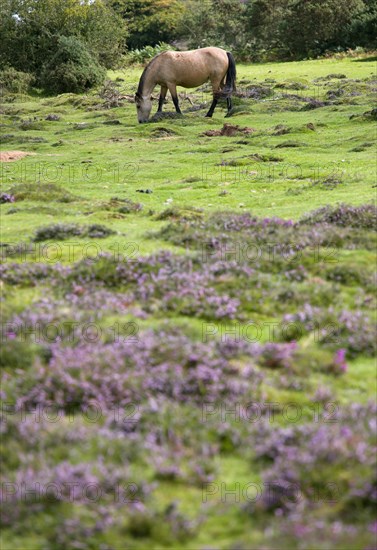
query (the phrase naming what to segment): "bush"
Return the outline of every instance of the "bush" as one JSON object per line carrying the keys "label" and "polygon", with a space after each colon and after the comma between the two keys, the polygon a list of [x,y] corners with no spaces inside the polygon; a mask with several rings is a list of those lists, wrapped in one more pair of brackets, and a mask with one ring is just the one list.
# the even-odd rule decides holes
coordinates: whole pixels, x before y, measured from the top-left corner
{"label": "bush", "polygon": [[377,48],[377,6],[375,0],[364,0],[364,4],[365,6],[362,12],[360,13],[353,19],[349,30],[348,43],[354,46],[363,46],[369,48]]}
{"label": "bush", "polygon": [[99,60],[101,64],[108,68],[115,66],[124,50],[127,35],[126,22],[112,10],[107,1],[75,0],[38,0],[1,0],[0,5],[0,34],[2,39],[0,53],[0,69],[11,65],[18,70],[30,72],[39,78],[44,64],[56,53],[57,40],[58,36],[75,36],[86,43],[89,49]]}
{"label": "bush", "polygon": [[337,206],[326,206],[311,212],[304,217],[300,222],[304,224],[315,224],[323,222],[333,224],[342,227],[350,227],[374,230],[377,226],[377,207],[373,204],[366,204],[359,206],[352,206],[343,203]]}
{"label": "bush", "polygon": [[31,74],[16,70],[12,67],[10,67],[0,71],[0,95],[6,92],[15,93],[27,93],[30,87],[34,80],[34,78]]}
{"label": "bush", "polygon": [[347,33],[349,26],[362,11],[365,6],[361,0],[300,0],[289,5],[290,11],[287,18],[283,19],[280,26],[284,43],[290,54],[297,58],[309,56],[316,56],[322,53],[328,48],[335,48],[339,46],[345,46],[343,35]]}
{"label": "bush", "polygon": [[109,0],[108,4],[126,23],[128,36],[127,40],[127,44],[130,49],[141,48],[147,45],[154,45],[162,41],[173,40],[179,36],[178,30],[181,18],[186,8],[186,1],[178,0]]}
{"label": "bush", "polygon": [[106,75],[105,70],[91,54],[84,43],[73,35],[68,37],[62,36],[58,40],[58,48],[56,53],[43,69],[41,77],[41,84],[46,91],[53,93],[80,93],[93,87],[103,83]]}
{"label": "bush", "polygon": [[76,199],[69,191],[58,185],[52,183],[42,184],[20,183],[12,186],[8,191],[9,194],[14,196],[14,201],[18,201],[27,200],[45,202],[56,201],[65,203],[72,202]]}
{"label": "bush", "polygon": [[114,234],[114,231],[107,227],[100,224],[94,224],[87,226],[81,226],[74,224],[69,224],[59,223],[43,227],[37,229],[33,241],[38,242],[44,241],[52,239],[62,240],[73,237],[105,238],[108,236]]}
{"label": "bush", "polygon": [[199,0],[190,0],[185,2],[186,8],[180,23],[180,31],[182,36],[188,40],[188,46],[191,48],[203,47],[216,45],[225,49],[230,49],[236,56],[237,60],[244,60],[249,57],[251,51],[253,51],[252,40],[253,34],[247,35],[245,31],[246,18],[245,20],[246,5],[238,0],[213,0],[206,2]]}
{"label": "bush", "polygon": [[146,46],[141,49],[136,49],[129,52],[127,56],[127,60],[131,63],[143,63],[150,60],[157,55],[165,51],[174,50],[174,48],[168,44],[161,42],[155,46]]}

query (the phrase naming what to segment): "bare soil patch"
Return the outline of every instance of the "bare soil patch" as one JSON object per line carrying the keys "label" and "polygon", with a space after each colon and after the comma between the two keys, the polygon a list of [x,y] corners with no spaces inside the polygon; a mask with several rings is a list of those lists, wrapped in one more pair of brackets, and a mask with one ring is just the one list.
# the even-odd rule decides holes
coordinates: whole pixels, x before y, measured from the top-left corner
{"label": "bare soil patch", "polygon": [[223,128],[219,130],[209,130],[203,133],[203,135],[212,137],[215,136],[225,136],[232,137],[236,135],[243,134],[250,134],[256,131],[255,129],[248,127],[241,128],[236,125],[224,124]]}
{"label": "bare soil patch", "polygon": [[11,162],[19,160],[26,156],[35,154],[35,153],[19,151],[3,151],[1,152],[0,153],[0,162]]}

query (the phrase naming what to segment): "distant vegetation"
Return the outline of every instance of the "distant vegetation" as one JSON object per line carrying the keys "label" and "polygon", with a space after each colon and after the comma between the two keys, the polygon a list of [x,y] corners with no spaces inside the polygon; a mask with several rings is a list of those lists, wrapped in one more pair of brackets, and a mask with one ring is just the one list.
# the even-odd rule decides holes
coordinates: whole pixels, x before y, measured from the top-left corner
{"label": "distant vegetation", "polygon": [[[50,92],[82,91],[104,80],[104,69],[115,68],[128,63],[143,63],[161,51],[175,45],[192,48],[216,45],[233,51],[238,61],[262,61],[312,58],[330,52],[359,48],[376,49],[377,23],[377,3],[373,0],[206,0],[76,0],[38,0],[2,0],[0,8],[0,28],[2,39],[0,54],[0,88],[4,90],[23,92],[31,83]],[[59,68],[53,69],[56,55],[60,55]],[[82,56],[74,53],[75,45],[80,44]],[[87,75],[83,69],[83,55],[89,68]],[[62,40],[65,45],[62,52]]]}

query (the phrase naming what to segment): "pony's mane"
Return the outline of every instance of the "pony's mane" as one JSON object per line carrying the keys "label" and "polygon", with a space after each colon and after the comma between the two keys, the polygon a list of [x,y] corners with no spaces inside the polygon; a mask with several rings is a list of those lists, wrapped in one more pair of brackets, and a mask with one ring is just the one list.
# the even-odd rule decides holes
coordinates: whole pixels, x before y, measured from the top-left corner
{"label": "pony's mane", "polygon": [[145,68],[140,78],[138,88],[136,94],[137,95],[141,97],[142,96],[142,92],[147,74],[152,65],[163,52],[153,58],[148,64]]}

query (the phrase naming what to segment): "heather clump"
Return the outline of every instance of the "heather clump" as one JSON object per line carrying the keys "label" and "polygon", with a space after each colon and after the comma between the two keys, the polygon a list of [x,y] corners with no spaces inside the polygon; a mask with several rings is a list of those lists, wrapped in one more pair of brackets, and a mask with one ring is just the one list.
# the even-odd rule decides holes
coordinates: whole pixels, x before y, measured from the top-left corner
{"label": "heather clump", "polygon": [[[298,425],[278,429],[267,424],[259,426],[256,433],[257,443],[254,447],[257,459],[266,461],[270,466],[264,470],[263,479],[277,490],[266,493],[260,505],[268,510],[273,510],[292,518],[296,515],[303,517],[308,513],[312,513],[325,502],[332,504],[327,513],[331,517],[335,506],[346,519],[351,508],[358,512],[371,514],[376,502],[375,477],[374,473],[376,464],[376,424],[374,418],[377,408],[373,403],[366,405],[354,405],[344,411],[334,411],[329,422]],[[355,475],[345,477],[344,473],[351,466]]]}
{"label": "heather clump", "polygon": [[24,262],[22,263],[12,263],[0,265],[0,274],[1,280],[10,285],[31,286],[35,286],[43,280],[45,280],[52,275],[55,269],[53,269],[52,265],[41,263]]}
{"label": "heather clump", "polygon": [[352,206],[345,204],[341,204],[335,207],[331,206],[327,206],[311,212],[302,218],[301,223],[313,225],[320,222],[324,222],[343,227],[351,227],[369,230],[375,230],[377,226],[377,207],[373,204],[367,204],[359,206]]}
{"label": "heather clump", "polygon": [[38,242],[55,239],[56,240],[63,240],[72,237],[104,238],[115,233],[113,230],[100,224],[94,224],[87,226],[80,226],[76,224],[69,224],[59,223],[43,227],[37,229],[33,241]]}
{"label": "heather clump", "polygon": [[264,246],[264,253],[270,255],[280,255],[284,257],[310,254],[315,246],[320,247],[349,248],[362,247],[372,251],[375,244],[375,236],[369,231],[372,227],[373,209],[366,208],[365,221],[366,228],[361,224],[353,226],[351,223],[333,224],[325,217],[320,216],[312,221],[306,218],[299,223],[279,218],[258,218],[248,213],[239,214],[223,212],[211,215],[207,220],[195,220],[173,223],[161,229],[156,236],[169,241],[176,245],[197,249],[218,250],[233,242],[251,246]]}
{"label": "heather clump", "polygon": [[[90,344],[82,343],[74,347],[67,347],[58,343],[51,345],[51,357],[47,364],[38,365],[32,375],[32,379],[19,380],[16,391],[19,406],[24,405],[33,406],[38,404],[51,405],[67,410],[78,409],[90,404],[94,400],[106,408],[159,395],[182,402],[199,402],[205,398],[214,401],[226,396],[232,399],[252,389],[247,382],[246,374],[239,372],[229,359],[224,358],[215,342],[207,345],[193,342],[183,335],[160,332],[146,332],[137,335],[137,340],[133,342],[121,341],[106,343],[99,342]],[[260,382],[256,379],[256,389]]]}
{"label": "heather clump", "polygon": [[27,462],[20,467],[13,478],[6,481],[15,488],[11,495],[2,493],[2,525],[8,525],[20,520],[20,517],[43,510],[47,510],[57,504],[66,502],[76,504],[93,505],[100,494],[103,502],[121,505],[126,502],[129,508],[136,507],[144,500],[151,488],[146,482],[133,483],[134,491],[127,493],[127,479],[130,475],[126,467],[109,470],[103,462],[73,464],[63,461],[54,466],[44,463],[36,466]]}
{"label": "heather clump", "polygon": [[[293,547],[298,539],[307,547],[367,548],[371,540],[372,508],[375,504],[374,456],[375,450],[375,405],[349,404],[365,400],[372,390],[367,381],[375,348],[371,229],[321,220],[308,223],[227,212],[206,216],[200,210],[168,207],[157,222],[166,224],[157,236],[186,249],[139,255],[137,247],[123,247],[125,234],[120,233],[114,249],[64,265],[44,258],[45,241],[3,245],[1,276],[5,322],[2,328],[2,397],[5,402],[0,420],[0,432],[5,443],[0,452],[6,480],[3,521],[6,530],[27,529],[31,521],[51,518],[44,544],[53,548],[93,548],[113,543],[119,533],[131,546],[137,538],[144,546],[185,544],[202,534],[204,496],[206,514],[248,514],[259,530],[268,523],[269,531],[262,531],[268,547]],[[107,236],[103,225],[51,224],[42,237],[57,239]],[[242,479],[261,488],[257,500],[246,499]],[[242,498],[234,505],[220,493],[238,488]],[[114,197],[103,208],[114,211],[129,204]],[[117,216],[117,227],[133,221],[131,216]],[[241,537],[236,546],[254,547]],[[39,483],[43,492],[35,499],[35,483]],[[120,496],[136,497],[127,503]]]}
{"label": "heather clump", "polygon": [[375,324],[372,319],[360,310],[352,311],[344,309],[337,312],[333,307],[325,308],[313,307],[309,304],[305,304],[302,311],[292,314],[287,314],[283,317],[285,322],[299,323],[301,328],[307,332],[312,332],[317,342],[326,347],[334,348],[339,347],[344,347],[351,358],[359,354],[363,354],[373,356],[376,351]]}
{"label": "heather clump", "polygon": [[38,183],[33,184],[31,183],[16,183],[9,189],[9,193],[15,197],[15,201],[21,201],[28,200],[41,202],[54,201],[65,203],[73,202],[77,198],[63,187],[57,184],[51,183]]}
{"label": "heather clump", "polygon": [[9,193],[0,193],[0,204],[7,203],[11,203],[15,202],[15,196]]}

